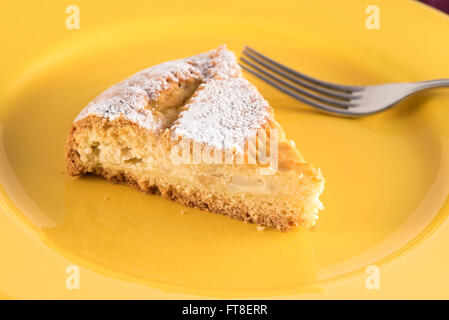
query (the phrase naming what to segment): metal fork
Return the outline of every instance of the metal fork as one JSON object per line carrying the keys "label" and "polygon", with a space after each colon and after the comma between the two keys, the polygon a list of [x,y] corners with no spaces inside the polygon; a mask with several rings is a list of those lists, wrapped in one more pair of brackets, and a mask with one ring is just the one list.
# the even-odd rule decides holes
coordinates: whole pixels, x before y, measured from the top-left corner
{"label": "metal fork", "polygon": [[240,66],[245,70],[288,95],[304,103],[324,111],[335,115],[352,116],[362,116],[380,112],[389,108],[398,102],[415,93],[424,90],[432,88],[449,86],[449,79],[444,79],[407,83],[397,83],[367,86],[360,86],[340,85],[316,79],[294,70],[266,56],[245,45],[243,52],[244,57],[240,58],[241,62]]}

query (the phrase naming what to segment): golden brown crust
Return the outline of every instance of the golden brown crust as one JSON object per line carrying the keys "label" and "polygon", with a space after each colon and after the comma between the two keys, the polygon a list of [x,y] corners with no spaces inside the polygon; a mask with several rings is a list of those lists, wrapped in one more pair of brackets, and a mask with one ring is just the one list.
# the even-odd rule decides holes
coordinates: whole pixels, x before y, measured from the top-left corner
{"label": "golden brown crust", "polygon": [[80,156],[77,150],[76,146],[75,133],[78,128],[77,124],[72,124],[69,133],[65,147],[66,166],[68,173],[72,176],[76,176],[84,173],[84,166],[81,161]]}

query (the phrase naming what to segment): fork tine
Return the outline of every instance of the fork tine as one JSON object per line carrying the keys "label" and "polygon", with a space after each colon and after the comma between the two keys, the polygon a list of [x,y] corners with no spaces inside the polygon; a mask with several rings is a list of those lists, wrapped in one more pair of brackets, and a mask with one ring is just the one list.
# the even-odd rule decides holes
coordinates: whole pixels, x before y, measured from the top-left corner
{"label": "fork tine", "polygon": [[273,66],[254,56],[248,51],[243,51],[243,54],[255,62],[261,65],[265,68],[289,80],[310,90],[313,90],[331,97],[337,97],[342,99],[346,99],[348,100],[352,98],[357,98],[351,94],[351,93],[329,89],[315,85],[297,78],[285,72],[280,69]]}
{"label": "fork tine", "polygon": [[245,45],[243,54],[254,57],[254,55],[259,57],[270,63],[280,69],[286,72],[299,78],[326,88],[343,91],[348,93],[362,90],[363,88],[356,86],[341,85],[323,81],[317,79],[306,75],[290,68],[280,63],[279,63],[268,57]]}
{"label": "fork tine", "polygon": [[241,61],[245,63],[266,76],[280,83],[296,92],[300,93],[311,98],[321,102],[328,103],[342,107],[352,107],[356,105],[350,102],[351,101],[333,99],[325,96],[315,94],[311,92],[304,90],[297,86],[285,81],[281,79],[252,63],[243,57],[241,57]]}
{"label": "fork tine", "polygon": [[292,91],[282,86],[274,81],[255,71],[241,64],[239,65],[245,70],[276,88],[277,89],[290,96],[306,104],[310,105],[319,109],[325,111],[336,114],[351,115],[355,113],[349,111],[346,107],[334,107],[317,102],[318,101],[311,100]]}

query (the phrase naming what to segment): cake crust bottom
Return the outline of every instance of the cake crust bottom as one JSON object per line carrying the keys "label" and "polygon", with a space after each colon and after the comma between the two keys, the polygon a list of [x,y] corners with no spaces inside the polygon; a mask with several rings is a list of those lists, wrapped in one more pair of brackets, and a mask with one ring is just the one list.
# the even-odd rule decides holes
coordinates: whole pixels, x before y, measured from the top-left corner
{"label": "cake crust bottom", "polygon": [[218,197],[211,193],[198,191],[192,192],[187,192],[178,186],[169,184],[152,183],[148,181],[138,181],[129,174],[121,172],[119,173],[104,169],[100,169],[91,173],[100,176],[114,183],[121,184],[133,187],[146,194],[156,194],[185,206],[215,213],[243,221],[248,223],[275,228],[280,231],[287,231],[293,227],[303,224],[302,220],[297,218],[298,216],[278,211],[268,204],[264,205],[259,202],[259,205],[249,206],[246,200],[235,201],[237,200],[230,197],[226,198],[222,196]]}

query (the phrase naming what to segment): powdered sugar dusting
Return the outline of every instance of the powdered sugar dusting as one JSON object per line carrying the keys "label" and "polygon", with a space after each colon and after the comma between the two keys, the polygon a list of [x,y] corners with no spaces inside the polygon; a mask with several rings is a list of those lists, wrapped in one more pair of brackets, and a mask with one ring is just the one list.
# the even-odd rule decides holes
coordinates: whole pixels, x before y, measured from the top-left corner
{"label": "powdered sugar dusting", "polygon": [[235,55],[230,51],[225,49],[225,46],[222,46],[217,49],[188,58],[185,60],[190,64],[198,68],[204,74],[205,78],[225,79],[231,77],[241,77],[241,69],[237,63]]}
{"label": "powdered sugar dusting", "polygon": [[235,147],[242,152],[246,138],[253,136],[260,127],[266,120],[269,115],[266,109],[268,104],[248,81],[240,77],[238,78],[230,78],[225,80],[219,79],[209,79],[201,85],[196,94],[186,106],[188,109],[180,114],[180,117],[173,127],[173,132],[175,136],[181,136],[196,140],[221,149],[227,149]]}
{"label": "powdered sugar dusting", "polygon": [[148,129],[154,128],[156,124],[151,111],[145,108],[148,104],[148,96],[146,92],[140,88],[136,87],[121,87],[116,84],[102,93],[84,109],[80,113],[75,120],[75,122],[84,118],[89,115],[93,114],[107,118],[112,121],[120,117],[123,117]]}
{"label": "powdered sugar dusting", "polygon": [[75,122],[93,114],[112,120],[122,117],[152,131],[160,130],[160,124],[155,119],[149,104],[159,98],[173,83],[193,78],[202,82],[193,97],[187,102],[170,131],[177,137],[181,136],[216,147],[226,149],[235,147],[239,149],[249,137],[253,136],[270,115],[267,109],[268,103],[264,100],[255,87],[242,77],[240,68],[233,53],[222,46],[217,49],[191,57],[164,63],[144,70],[136,74],[103,92],[82,111],[75,120]]}
{"label": "powdered sugar dusting", "polygon": [[147,107],[149,102],[157,100],[163,91],[168,88],[171,82],[177,82],[185,80],[193,76],[198,78],[202,78],[202,74],[200,70],[189,63],[185,60],[177,60],[160,64],[144,70],[113,86],[105,91],[95,98],[76,118],[75,122],[84,118],[89,115],[94,114],[112,120],[122,117],[150,130],[158,130],[159,124],[155,120],[151,111]]}
{"label": "powdered sugar dusting", "polygon": [[185,80],[191,77],[202,78],[202,73],[198,68],[190,64],[184,59],[182,60],[177,60],[163,63],[153,67],[149,68],[138,73],[119,84],[120,86],[129,87],[137,87],[143,89],[148,95],[150,101],[158,99],[161,93],[170,86],[170,82],[177,82]]}

